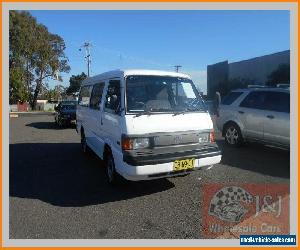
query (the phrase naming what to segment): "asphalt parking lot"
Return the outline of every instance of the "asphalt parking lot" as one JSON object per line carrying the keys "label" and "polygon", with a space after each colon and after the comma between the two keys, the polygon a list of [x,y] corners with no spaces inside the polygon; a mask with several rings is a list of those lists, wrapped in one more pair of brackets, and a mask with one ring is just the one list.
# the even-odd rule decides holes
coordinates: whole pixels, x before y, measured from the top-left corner
{"label": "asphalt parking lot", "polygon": [[217,141],[223,152],[222,163],[210,169],[198,171],[184,177],[130,183],[116,187],[112,187],[107,184],[104,177],[103,163],[93,153],[88,156],[82,154],[80,146],[80,138],[74,128],[59,129],[55,126],[53,115],[33,115],[10,118],[10,191],[9,232],[10,238],[16,239],[57,238],[71,239],[82,238],[86,239],[101,238],[202,238],[202,201],[203,195],[201,186],[206,183],[289,183],[290,161],[289,152],[257,145],[250,145],[237,149],[227,147],[218,134]]}

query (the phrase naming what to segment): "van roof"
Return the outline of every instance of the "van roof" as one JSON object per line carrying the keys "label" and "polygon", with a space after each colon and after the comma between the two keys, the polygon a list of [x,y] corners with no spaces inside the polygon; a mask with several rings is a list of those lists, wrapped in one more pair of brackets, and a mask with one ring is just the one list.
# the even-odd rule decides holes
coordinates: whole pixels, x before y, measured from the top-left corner
{"label": "van roof", "polygon": [[137,69],[123,69],[125,70],[117,69],[119,70],[114,70],[102,73],[85,79],[82,83],[82,85],[85,85],[92,84],[97,81],[111,78],[128,76],[129,75],[147,75],[166,76],[180,77],[184,78],[191,79],[189,75],[181,73],[174,72],[168,71],[155,70]]}

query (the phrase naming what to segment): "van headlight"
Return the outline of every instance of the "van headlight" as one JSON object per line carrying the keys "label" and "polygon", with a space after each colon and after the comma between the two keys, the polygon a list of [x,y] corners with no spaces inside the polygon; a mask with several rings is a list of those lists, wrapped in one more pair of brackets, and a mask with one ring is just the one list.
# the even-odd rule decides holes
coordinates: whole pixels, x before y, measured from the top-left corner
{"label": "van headlight", "polygon": [[208,143],[209,141],[209,133],[201,133],[203,134],[199,134],[198,138],[198,142],[201,144],[202,143]]}
{"label": "van headlight", "polygon": [[132,150],[139,149],[148,148],[150,144],[149,139],[150,138],[133,138],[125,137],[123,138],[122,139],[122,149],[125,150]]}
{"label": "van headlight", "polygon": [[149,138],[136,138],[134,139],[133,140],[133,149],[138,149],[145,148],[149,147]]}

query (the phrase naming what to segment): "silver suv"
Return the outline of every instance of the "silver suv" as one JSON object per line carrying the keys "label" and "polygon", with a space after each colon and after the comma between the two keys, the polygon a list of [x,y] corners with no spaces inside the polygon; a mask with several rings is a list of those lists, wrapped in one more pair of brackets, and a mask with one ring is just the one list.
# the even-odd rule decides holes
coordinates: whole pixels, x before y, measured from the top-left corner
{"label": "silver suv", "polygon": [[251,141],[260,142],[267,145],[271,145],[284,148],[289,149],[290,145],[290,92],[288,89],[272,88],[252,88],[247,89],[240,89],[230,92],[221,102],[217,109],[217,119],[216,121],[218,129],[222,132],[222,136],[225,137],[225,142],[230,145],[236,147],[241,145],[246,141]]}

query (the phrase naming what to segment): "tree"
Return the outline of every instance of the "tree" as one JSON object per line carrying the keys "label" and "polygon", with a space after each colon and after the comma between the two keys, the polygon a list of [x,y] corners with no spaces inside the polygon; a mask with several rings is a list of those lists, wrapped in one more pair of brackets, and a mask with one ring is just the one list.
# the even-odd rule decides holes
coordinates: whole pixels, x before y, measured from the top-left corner
{"label": "tree", "polygon": [[64,53],[66,47],[63,39],[59,36],[48,31],[47,27],[41,24],[37,23],[36,19],[30,15],[30,13],[23,11],[10,11],[10,27],[9,31],[10,37],[9,63],[10,73],[10,100],[13,101],[20,95],[18,92],[27,90],[27,95],[21,95],[22,97],[27,96],[27,98],[30,102],[32,109],[35,109],[38,96],[44,84],[44,80],[50,78],[60,80],[62,79],[58,76],[60,72],[69,72],[70,69],[67,58]]}
{"label": "tree", "polygon": [[37,98],[40,90],[43,84],[43,80],[46,78],[50,78],[55,79],[62,81],[62,79],[58,76],[58,72],[70,72],[70,66],[68,65],[68,61],[64,53],[65,45],[64,40],[60,36],[49,33],[45,26],[39,26],[37,33],[37,39],[39,39],[37,43],[37,52],[35,55],[36,66],[35,71],[36,77],[37,75],[35,88],[31,105],[34,110]]}
{"label": "tree", "polygon": [[9,71],[10,82],[10,102],[25,101],[29,98],[31,89],[30,86],[33,79],[32,69],[34,68],[33,53],[35,44],[34,33],[33,31],[36,25],[36,21],[28,12],[24,12],[10,11],[9,16],[9,65],[10,73]]}
{"label": "tree", "polygon": [[290,65],[288,64],[280,64],[276,70],[275,70],[268,76],[267,85],[274,86],[279,83],[283,83],[290,84]]}
{"label": "tree", "polygon": [[69,81],[70,85],[67,89],[66,92],[66,93],[70,95],[71,94],[73,94],[79,91],[82,81],[87,78],[87,75],[83,72],[79,75],[73,75],[71,76]]}
{"label": "tree", "polygon": [[24,71],[20,68],[14,68],[10,70],[10,82],[9,97],[9,101],[10,103],[23,102],[27,100],[28,98],[28,91],[23,83],[24,77]]}
{"label": "tree", "polygon": [[53,90],[55,95],[55,100],[57,101],[62,99],[66,92],[66,88],[62,85],[56,85]]}
{"label": "tree", "polygon": [[65,95],[66,89],[63,85],[59,84],[60,85],[56,85],[54,88],[50,89],[48,87],[44,86],[41,87],[41,90],[39,96],[40,99],[47,100],[52,102],[53,101],[58,101],[62,100],[64,95]]}

